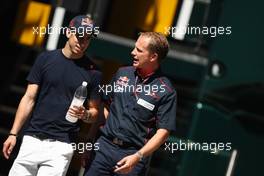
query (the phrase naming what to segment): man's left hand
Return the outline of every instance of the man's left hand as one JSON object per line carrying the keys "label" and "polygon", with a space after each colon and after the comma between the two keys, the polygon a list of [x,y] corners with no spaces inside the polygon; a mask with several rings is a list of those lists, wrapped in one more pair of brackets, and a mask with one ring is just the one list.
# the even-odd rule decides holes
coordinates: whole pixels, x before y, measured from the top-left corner
{"label": "man's left hand", "polygon": [[126,174],[132,171],[132,170],[139,161],[141,159],[135,154],[131,155],[125,157],[121,160],[119,161],[115,167],[116,169],[115,168],[114,172],[122,174]]}

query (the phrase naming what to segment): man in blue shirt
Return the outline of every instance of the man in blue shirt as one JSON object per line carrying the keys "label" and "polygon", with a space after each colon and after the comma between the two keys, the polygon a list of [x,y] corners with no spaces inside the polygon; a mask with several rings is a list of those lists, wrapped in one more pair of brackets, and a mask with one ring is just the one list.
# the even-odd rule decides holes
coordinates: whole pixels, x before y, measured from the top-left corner
{"label": "man in blue shirt", "polygon": [[162,34],[154,32],[141,33],[135,44],[135,47],[131,54],[133,58],[133,67],[124,67],[119,69],[113,78],[110,85],[100,88],[100,92],[104,91],[105,99],[109,103],[106,122],[101,129],[102,136],[97,141],[100,145],[100,149],[96,151],[95,158],[87,170],[85,176],[89,176],[128,175],[134,176],[137,175],[144,175],[147,168],[147,158],[164,143],[169,135],[170,131],[175,130],[176,122],[176,92],[168,79],[162,75],[159,69],[160,63],[167,55],[169,46],[166,38]]}
{"label": "man in blue shirt", "polygon": [[[30,117],[29,124],[26,129],[18,155],[8,175],[16,176],[19,175],[65,175],[73,154],[73,146],[69,143],[73,142],[79,129],[80,120],[76,123],[69,122],[65,118],[67,112],[74,117],[85,121],[89,118],[91,120],[95,120],[98,113],[98,107],[100,98],[98,94],[98,87],[101,80],[101,73],[95,69],[95,65],[84,55],[85,51],[89,45],[91,37],[93,36],[93,22],[91,18],[83,15],[79,15],[72,19],[66,33],[68,40],[63,49],[45,52],[39,55],[34,64],[27,78],[28,84],[26,91],[20,102],[10,134],[4,144],[3,149],[4,156],[8,159],[16,143],[16,138],[25,121]],[[88,95],[84,106],[69,108],[71,102],[74,95],[75,89],[82,85],[83,80],[87,82]]]}

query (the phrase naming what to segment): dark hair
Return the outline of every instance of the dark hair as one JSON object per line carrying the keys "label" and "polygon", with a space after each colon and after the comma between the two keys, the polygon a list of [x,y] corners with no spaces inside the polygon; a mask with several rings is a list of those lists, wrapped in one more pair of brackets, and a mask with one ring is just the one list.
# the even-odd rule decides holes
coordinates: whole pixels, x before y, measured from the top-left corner
{"label": "dark hair", "polygon": [[142,32],[141,31],[140,36],[148,37],[150,40],[148,46],[149,51],[158,54],[158,58],[159,62],[163,60],[166,57],[169,50],[169,45],[168,41],[164,35],[160,33],[156,32]]}

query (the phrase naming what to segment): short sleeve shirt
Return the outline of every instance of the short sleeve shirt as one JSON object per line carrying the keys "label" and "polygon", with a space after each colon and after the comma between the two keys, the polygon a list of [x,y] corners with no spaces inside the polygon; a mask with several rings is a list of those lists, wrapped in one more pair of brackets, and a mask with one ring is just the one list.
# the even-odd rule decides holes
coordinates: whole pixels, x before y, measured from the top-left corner
{"label": "short sleeve shirt", "polygon": [[105,124],[101,130],[104,135],[111,137],[116,137],[124,141],[135,144],[139,147],[142,147],[155,133],[157,129],[175,130],[176,124],[176,92],[169,80],[165,77],[161,75],[160,70],[145,79],[141,79],[134,67],[124,67],[119,69],[113,78],[110,84],[105,86],[103,91],[104,93],[104,100],[110,103],[110,112]]}
{"label": "short sleeve shirt", "polygon": [[27,78],[29,83],[39,85],[39,91],[30,121],[25,133],[26,134],[31,134],[42,133],[46,135],[50,138],[66,142],[72,142],[71,136],[74,136],[79,129],[79,123],[74,123],[68,122],[65,118],[67,112],[74,95],[76,89],[81,85],[83,81],[87,82],[88,95],[87,100],[84,105],[85,106],[86,102],[90,100],[96,100],[100,98],[98,91],[99,85],[101,81],[101,73],[96,69],[94,64],[86,57],[78,59],[69,59],[64,56],[61,49],[52,51],[45,52],[39,55],[34,64]]}

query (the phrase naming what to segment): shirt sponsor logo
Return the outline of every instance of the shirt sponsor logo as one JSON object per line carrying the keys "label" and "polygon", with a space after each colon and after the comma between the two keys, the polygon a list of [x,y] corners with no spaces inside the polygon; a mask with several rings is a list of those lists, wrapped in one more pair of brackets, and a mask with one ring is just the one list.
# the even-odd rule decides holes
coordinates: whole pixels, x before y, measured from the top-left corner
{"label": "shirt sponsor logo", "polygon": [[123,86],[127,86],[128,84],[130,79],[126,76],[122,76],[124,77],[120,76],[118,80],[116,82],[117,85]]}
{"label": "shirt sponsor logo", "polygon": [[147,101],[140,98],[139,98],[137,102],[137,104],[138,104],[146,108],[151,111],[153,111],[155,107],[156,106],[148,102]]}

